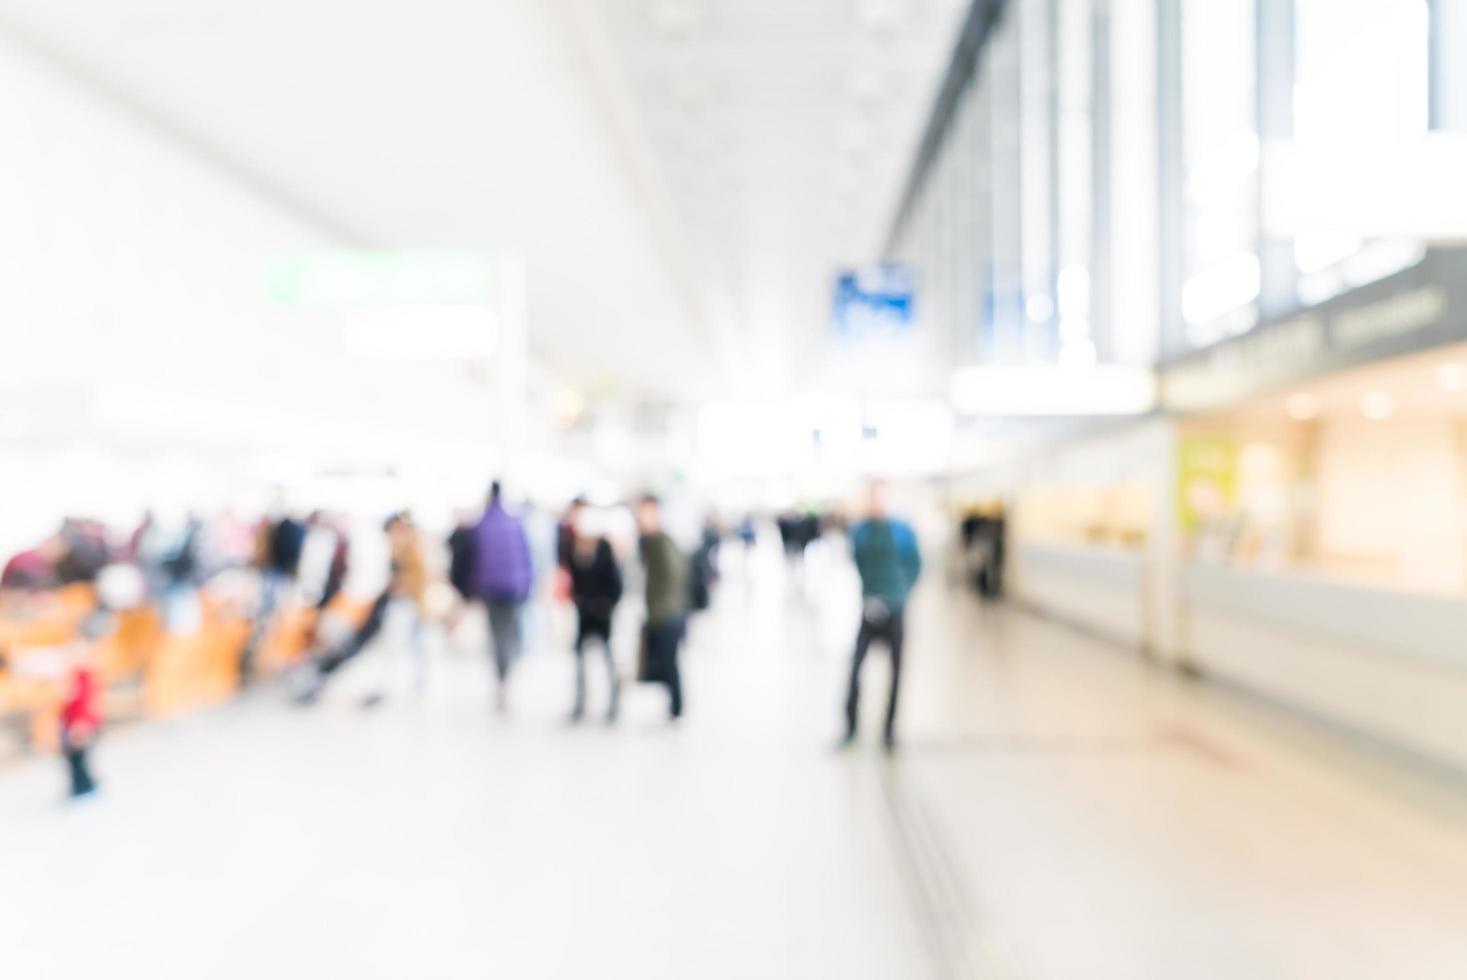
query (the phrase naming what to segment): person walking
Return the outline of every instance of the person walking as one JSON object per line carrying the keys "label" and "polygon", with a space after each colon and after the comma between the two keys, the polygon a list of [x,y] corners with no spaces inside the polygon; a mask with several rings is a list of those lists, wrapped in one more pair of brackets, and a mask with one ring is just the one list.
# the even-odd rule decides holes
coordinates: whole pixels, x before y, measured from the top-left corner
{"label": "person walking", "polygon": [[457,632],[459,622],[475,595],[475,574],[474,563],[476,520],[471,512],[462,509],[456,516],[455,525],[446,542],[449,554],[448,581],[459,598],[448,619],[445,631],[450,638]]}
{"label": "person walking", "polygon": [[351,541],[345,521],[338,516],[316,511],[307,520],[307,530],[298,577],[305,597],[313,606],[307,630],[307,646],[314,647],[318,644],[321,628],[337,598],[342,592],[351,569]]}
{"label": "person walking", "polygon": [[[615,722],[618,711],[620,685],[611,643],[611,634],[614,610],[623,593],[623,579],[612,547],[603,535],[588,533],[578,526],[569,560],[570,591],[577,616],[577,629],[574,647],[576,663],[575,700],[571,718],[572,723],[581,721],[584,716],[586,696],[585,649],[593,640],[600,643],[605,661],[609,687],[607,723]],[[583,511],[578,517],[578,522],[584,524]]]}
{"label": "person walking", "polygon": [[887,751],[895,749],[895,729],[905,633],[905,609],[909,595],[921,572],[921,557],[915,533],[906,522],[889,517],[886,485],[876,481],[869,489],[867,518],[851,530],[851,543],[853,556],[861,581],[863,608],[852,664],[845,707],[846,729],[842,746],[853,744],[857,734],[861,668],[873,641],[883,641],[889,649],[892,665],[883,743]]}
{"label": "person walking", "polygon": [[[389,518],[384,527],[390,550],[389,580],[386,588],[374,601],[362,624],[346,642],[322,656],[315,662],[313,675],[297,697],[298,704],[309,705],[317,702],[330,677],[364,650],[382,629],[390,608],[395,604],[410,615],[410,642],[414,665],[415,686],[420,694],[426,687],[427,675],[426,653],[423,637],[424,605],[427,586],[427,571],[418,530],[406,513],[398,513]],[[364,698],[363,707],[374,707],[382,701],[382,691],[375,691]]]}
{"label": "person walking", "polygon": [[198,627],[202,614],[199,604],[199,584],[203,577],[202,558],[204,532],[203,523],[196,514],[189,513],[184,525],[171,542],[160,563],[160,574],[163,585],[161,604],[165,628],[170,632],[190,632]]}
{"label": "person walking", "polygon": [[67,765],[70,798],[74,800],[88,797],[96,792],[97,786],[91,771],[88,756],[97,739],[102,723],[102,695],[97,645],[110,627],[110,618],[100,610],[88,616],[81,625],[79,638],[71,650],[67,681],[67,692],[59,710],[60,732],[60,746]]}
{"label": "person walking", "polygon": [[533,570],[528,539],[522,521],[503,506],[501,484],[496,480],[491,486],[487,507],[474,531],[474,583],[476,596],[485,602],[488,613],[491,648],[496,674],[496,707],[500,710],[507,708],[507,684],[511,670],[521,651],[522,639],[521,613],[533,585]]}
{"label": "person walking", "polygon": [[260,648],[269,633],[277,613],[295,586],[305,534],[305,527],[284,511],[282,502],[277,501],[270,513],[258,524],[254,545],[254,563],[260,575],[260,589],[257,607],[251,619],[250,633],[241,650],[239,672],[240,686],[248,686],[255,681],[255,667]]}
{"label": "person walking", "polygon": [[688,594],[688,563],[674,541],[662,528],[659,499],[647,494],[636,505],[636,520],[640,535],[639,548],[645,571],[646,624],[644,628],[642,664],[639,670],[639,681],[664,683],[668,688],[670,697],[670,717],[675,720],[682,716],[684,703],[678,658],[680,643],[683,637]]}
{"label": "person walking", "polygon": [[584,498],[578,496],[572,500],[555,529],[555,557],[556,567],[553,573],[551,596],[556,604],[573,602],[572,565],[576,555],[577,539],[587,506]]}
{"label": "person walking", "polygon": [[576,541],[582,519],[586,511],[587,502],[584,497],[578,496],[571,501],[556,528],[556,562],[559,567],[569,573],[575,553]]}

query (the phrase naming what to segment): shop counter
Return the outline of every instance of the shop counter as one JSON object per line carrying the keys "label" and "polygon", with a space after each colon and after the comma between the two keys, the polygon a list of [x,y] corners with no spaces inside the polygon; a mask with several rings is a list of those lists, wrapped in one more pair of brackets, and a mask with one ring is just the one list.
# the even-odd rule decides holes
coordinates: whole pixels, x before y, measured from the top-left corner
{"label": "shop counter", "polygon": [[1302,573],[1269,572],[1190,562],[1184,569],[1185,616],[1184,643],[1188,657],[1205,674],[1231,680],[1282,703],[1295,706],[1405,748],[1467,770],[1467,601],[1454,598],[1389,590],[1329,580]]}
{"label": "shop counter", "polygon": [[1021,602],[1039,611],[1138,648],[1146,644],[1146,590],[1144,560],[1141,551],[1093,545],[1019,542],[1013,550],[1010,589]]}

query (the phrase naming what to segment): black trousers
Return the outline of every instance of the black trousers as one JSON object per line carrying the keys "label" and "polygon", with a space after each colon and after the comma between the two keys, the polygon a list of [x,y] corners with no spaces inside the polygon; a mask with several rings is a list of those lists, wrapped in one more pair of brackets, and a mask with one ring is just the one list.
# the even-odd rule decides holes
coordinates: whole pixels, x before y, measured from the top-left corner
{"label": "black trousers", "polygon": [[370,608],[367,617],[352,637],[341,646],[322,657],[317,664],[317,670],[320,676],[325,677],[335,672],[358,655],[382,628],[388,606],[392,598],[392,592],[388,590],[379,595]]}
{"label": "black trousers", "polygon": [[74,797],[84,795],[93,791],[96,785],[90,773],[87,756],[90,745],[89,741],[73,740],[68,733],[63,732],[62,737],[63,753],[67,763],[70,782],[70,794]]}
{"label": "black trousers", "polygon": [[574,717],[580,717],[584,712],[586,696],[585,663],[585,652],[587,644],[595,640],[601,644],[608,676],[609,692],[608,718],[614,718],[617,714],[619,698],[619,681],[610,641],[611,627],[610,617],[578,610],[578,626],[574,649],[576,661],[575,670],[575,701],[573,711]]}
{"label": "black trousers", "polygon": [[678,660],[679,648],[684,632],[684,623],[680,617],[662,623],[646,625],[647,658],[654,680],[662,682],[668,687],[670,696],[670,713],[673,718],[679,718],[683,712],[683,697]]}
{"label": "black trousers", "polygon": [[522,600],[513,599],[489,599],[486,603],[487,607],[491,654],[498,683],[502,686],[506,681],[521,652],[523,640],[521,617]]}
{"label": "black trousers", "polygon": [[333,575],[328,577],[323,589],[321,596],[317,602],[315,607],[318,611],[325,610],[342,590],[344,583],[344,576],[337,576]]}
{"label": "black trousers", "polygon": [[846,703],[847,734],[853,736],[857,731],[860,690],[860,672],[872,643],[879,640],[888,645],[892,663],[891,679],[885,723],[885,733],[889,737],[894,733],[901,673],[904,632],[904,611],[896,610],[879,620],[864,616],[858,633],[852,664]]}

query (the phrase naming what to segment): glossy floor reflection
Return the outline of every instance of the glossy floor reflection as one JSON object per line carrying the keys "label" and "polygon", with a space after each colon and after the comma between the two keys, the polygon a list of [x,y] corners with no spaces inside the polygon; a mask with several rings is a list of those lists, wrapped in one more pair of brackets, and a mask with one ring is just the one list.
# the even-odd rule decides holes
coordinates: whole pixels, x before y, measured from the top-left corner
{"label": "glossy floor reflection", "polygon": [[[687,656],[688,718],[669,727],[661,689],[630,688],[620,725],[567,726],[571,670],[553,616],[539,619],[537,650],[522,663],[508,716],[490,711],[487,663],[469,631],[435,654],[432,688],[421,700],[406,694],[408,668],[390,648],[367,655],[314,712],[291,708],[278,691],[173,724],[114,733],[97,755],[105,796],[82,808],[58,808],[59,768],[40,759],[0,773],[0,975],[31,978],[460,977],[1237,977],[1458,977],[1467,969],[1467,827],[1460,795],[1230,694],[1164,677],[1117,650],[1017,612],[986,609],[930,579],[914,609],[900,755],[888,762],[876,747],[884,660],[869,665],[864,741],[847,755],[833,752],[855,607],[850,569],[832,555],[815,555],[802,584],[770,553],[744,567],[734,552],[716,609],[695,624]],[[360,711],[356,695],[383,677],[402,682],[378,711]],[[592,712],[603,692],[592,670]]]}

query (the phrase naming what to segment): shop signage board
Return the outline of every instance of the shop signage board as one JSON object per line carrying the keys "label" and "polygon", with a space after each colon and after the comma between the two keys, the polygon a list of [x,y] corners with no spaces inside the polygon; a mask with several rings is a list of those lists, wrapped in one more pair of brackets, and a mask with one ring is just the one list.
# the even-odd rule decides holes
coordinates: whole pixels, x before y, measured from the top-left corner
{"label": "shop signage board", "polygon": [[1174,362],[1162,369],[1161,388],[1164,409],[1182,413],[1200,412],[1228,406],[1246,398],[1344,368],[1467,339],[1467,250],[1432,251],[1419,265],[1298,314],[1262,326],[1251,333]]}
{"label": "shop signage board", "polygon": [[1238,470],[1238,449],[1235,441],[1224,435],[1188,433],[1179,438],[1177,449],[1177,473],[1178,515],[1182,528],[1189,533],[1205,523],[1219,519],[1232,512],[1236,503]]}

